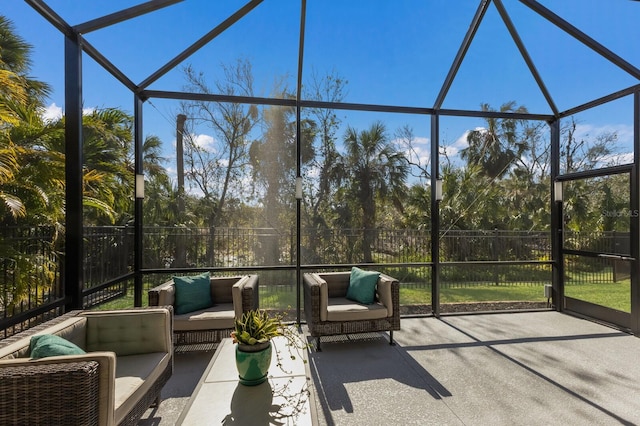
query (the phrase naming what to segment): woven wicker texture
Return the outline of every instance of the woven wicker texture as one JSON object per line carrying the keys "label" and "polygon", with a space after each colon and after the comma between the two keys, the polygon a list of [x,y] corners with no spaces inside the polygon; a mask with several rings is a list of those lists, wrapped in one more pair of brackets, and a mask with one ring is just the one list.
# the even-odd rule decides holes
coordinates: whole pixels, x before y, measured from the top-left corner
{"label": "woven wicker texture", "polygon": [[57,364],[41,364],[32,366],[0,367],[0,424],[5,425],[98,425],[98,411],[99,364],[95,361],[85,361]]}
{"label": "woven wicker texture", "polygon": [[[380,274],[391,281],[391,293],[393,308],[393,315],[382,319],[355,321],[322,321],[320,314],[320,286],[313,274],[305,273],[303,277],[304,298],[305,314],[310,335],[317,338],[318,346],[320,336],[324,336],[355,333],[362,333],[380,331],[389,331],[391,342],[393,330],[400,330],[399,281],[384,274]],[[349,271],[339,274],[318,274],[321,279],[327,278],[329,304],[332,297],[344,297],[349,283]]]}
{"label": "woven wicker texture", "polygon": [[[203,343],[219,343],[225,338],[229,337],[233,329],[211,329],[207,330],[174,331],[174,345],[178,346],[197,345]],[[257,275],[250,275],[242,290],[242,312],[258,309],[259,305],[259,279]],[[160,299],[160,289],[166,286],[167,282],[160,285],[149,290],[148,294],[149,306],[158,306]],[[229,277],[211,277],[212,280],[228,281]],[[231,295],[231,290],[229,285],[229,298]]]}

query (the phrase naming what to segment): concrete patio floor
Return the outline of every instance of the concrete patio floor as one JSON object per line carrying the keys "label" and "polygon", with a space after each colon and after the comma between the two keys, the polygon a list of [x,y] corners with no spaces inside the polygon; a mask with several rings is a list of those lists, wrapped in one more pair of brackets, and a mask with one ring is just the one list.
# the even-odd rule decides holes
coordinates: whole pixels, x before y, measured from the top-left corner
{"label": "concrete patio floor", "polygon": [[[309,364],[319,425],[585,425],[640,424],[640,339],[603,325],[556,312],[528,312],[524,313],[469,315],[402,319],[402,330],[394,333],[397,345],[389,346],[386,334],[371,334],[354,338],[323,339],[322,352],[310,351]],[[163,391],[163,401],[159,408],[148,410],[139,425],[174,425],[213,352],[176,354],[174,375]]]}

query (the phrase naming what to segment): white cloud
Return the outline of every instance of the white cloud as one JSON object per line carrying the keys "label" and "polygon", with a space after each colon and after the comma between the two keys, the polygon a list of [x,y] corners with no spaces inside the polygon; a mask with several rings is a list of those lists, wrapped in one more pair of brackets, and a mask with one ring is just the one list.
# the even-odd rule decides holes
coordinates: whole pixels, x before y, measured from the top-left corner
{"label": "white cloud", "polygon": [[319,178],[321,169],[322,168],[315,166],[311,167],[309,167],[309,168],[305,170],[305,173],[303,177],[315,178]]}
{"label": "white cloud", "polygon": [[[193,133],[185,137],[187,137],[197,146],[209,152],[217,152],[216,145],[217,142],[215,138],[209,135],[203,134],[195,134]],[[174,138],[172,145],[175,149],[176,145],[176,141]]]}
{"label": "white cloud", "polygon": [[192,139],[194,142],[196,146],[207,149],[211,149],[213,148],[215,143],[215,139],[211,136],[203,134],[198,134],[200,135],[192,135]]}
{"label": "white cloud", "polygon": [[[41,109],[41,113],[42,117],[45,122],[52,122],[58,120],[62,118],[64,114],[63,108],[59,106],[54,102],[49,105]],[[97,108],[93,107],[83,108],[83,115],[87,115],[91,114],[96,111]]]}
{"label": "white cloud", "polygon": [[430,157],[430,150],[417,146],[412,150],[408,150],[404,152],[409,161],[415,164],[425,165],[429,163]]}
{"label": "white cloud", "polygon": [[601,162],[603,166],[613,165],[632,164],[634,160],[634,156],[633,152],[629,152],[625,153],[613,154],[603,157]]}
{"label": "white cloud", "polygon": [[[450,158],[454,157],[458,155],[460,151],[468,147],[468,140],[467,140],[470,130],[466,130],[463,134],[456,139],[451,145],[441,146],[441,150],[446,156]],[[473,130],[480,131],[487,130],[481,127],[478,127]]]}
{"label": "white cloud", "polygon": [[415,137],[414,140],[414,156],[418,156],[419,164],[425,164],[429,162],[431,153],[430,150],[431,149],[430,144],[430,139],[425,137]]}
{"label": "white cloud", "polygon": [[573,134],[573,137],[578,140],[583,139],[589,139],[592,135],[598,133],[595,131],[596,127],[590,124],[576,124],[575,130]]}
{"label": "white cloud", "polygon": [[600,135],[617,133],[617,144],[623,146],[630,146],[633,142],[633,128],[631,125],[623,124],[609,124],[598,126],[590,124],[585,124],[581,123],[576,125],[574,137],[579,140],[581,139],[590,140]]}
{"label": "white cloud", "polygon": [[623,145],[628,145],[633,146],[633,139],[634,133],[633,126],[627,125],[619,125],[614,128],[618,134],[618,141]]}
{"label": "white cloud", "polygon": [[416,145],[421,145],[430,146],[430,139],[426,137],[415,137],[413,140],[414,147]]}
{"label": "white cloud", "polygon": [[426,137],[414,137],[411,141],[411,147],[408,146],[405,140],[401,139],[392,140],[394,144],[404,149],[405,156],[414,164],[427,165],[430,159],[430,139]]}
{"label": "white cloud", "polygon": [[63,117],[63,112],[62,108],[58,106],[54,103],[42,109],[42,116],[45,122],[50,122],[55,121]]}
{"label": "white cloud", "polygon": [[633,164],[633,152],[628,151],[633,148],[633,127],[626,124],[615,124],[595,125],[587,123],[581,123],[576,125],[575,131],[573,137],[577,140],[585,140],[589,146],[600,136],[616,134],[618,139],[614,141],[615,146],[609,146],[614,152],[601,158],[599,165],[603,167],[612,165]]}

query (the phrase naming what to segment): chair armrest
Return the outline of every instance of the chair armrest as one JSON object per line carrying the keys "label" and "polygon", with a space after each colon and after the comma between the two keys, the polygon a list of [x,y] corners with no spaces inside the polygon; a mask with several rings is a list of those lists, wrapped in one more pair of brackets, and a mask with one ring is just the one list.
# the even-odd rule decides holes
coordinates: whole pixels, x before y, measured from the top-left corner
{"label": "chair armrest", "polygon": [[246,312],[250,310],[255,310],[259,309],[259,279],[258,275],[249,275],[247,280],[244,284],[242,288],[242,304],[243,312]]}
{"label": "chair armrest", "polygon": [[24,358],[0,361],[0,424],[83,424],[112,425],[114,421],[115,387],[115,354],[111,352],[97,352],[80,355],[48,357],[36,360]]}
{"label": "chair armrest", "polygon": [[173,280],[170,280],[153,288],[148,291],[148,302],[149,306],[166,306],[175,304],[175,286]]}
{"label": "chair armrest", "polygon": [[253,310],[258,310],[258,289],[259,287],[257,275],[245,275],[240,278],[231,288],[235,319],[238,319],[242,317],[243,313]]}
{"label": "chair armrest", "polygon": [[118,356],[161,352],[172,353],[173,309],[169,307],[143,308],[106,311],[84,311],[80,315],[87,317],[86,334],[87,351],[114,351]]}
{"label": "chair armrest", "polygon": [[314,322],[327,321],[328,291],[328,283],[316,273],[307,273],[303,275],[304,298],[305,308],[305,314],[307,317],[307,322],[313,321]]}
{"label": "chair armrest", "polygon": [[388,312],[387,316],[389,317],[393,316],[394,312],[394,298],[392,288],[394,285],[399,287],[399,282],[395,279],[385,274],[381,273],[377,282],[376,291],[377,297],[380,303],[386,307]]}

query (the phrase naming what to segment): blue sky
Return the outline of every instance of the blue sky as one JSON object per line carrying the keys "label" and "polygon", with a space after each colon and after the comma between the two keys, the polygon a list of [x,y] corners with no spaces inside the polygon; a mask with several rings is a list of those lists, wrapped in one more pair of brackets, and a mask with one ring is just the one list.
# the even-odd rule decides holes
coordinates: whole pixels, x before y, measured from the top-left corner
{"label": "blue sky", "polygon": [[[478,0],[374,0],[368,1],[308,0],[303,81],[313,70],[321,74],[335,71],[348,80],[346,102],[432,107],[477,7]],[[187,0],[163,10],[86,35],[87,39],[136,83],[140,82],[244,4],[240,1]],[[247,16],[185,62],[207,73],[211,82],[220,77],[220,65],[243,57],[253,64],[257,96],[268,96],[275,80],[282,79],[294,88],[296,79],[300,6],[298,1],[266,0]],[[640,82],[619,69],[515,0],[503,0],[504,4],[559,109],[564,110]],[[497,108],[503,103],[512,100],[527,107],[530,112],[548,114],[550,110],[500,18],[495,6],[491,5],[442,107],[457,109],[477,109],[484,101]],[[640,3],[629,0],[547,0],[540,2],[640,69]],[[19,34],[34,46],[32,76],[51,84],[54,90],[49,100],[50,110],[64,109],[63,62],[63,36],[25,3],[19,0],[4,0],[0,12],[13,21]],[[87,108],[116,106],[132,112],[132,94],[85,55],[83,90],[84,104]],[[632,133],[632,101],[627,98],[581,114],[578,118],[584,131],[594,135],[602,131],[618,131],[621,152],[628,152]],[[60,15],[73,25],[134,5],[136,1],[49,0],[48,4]],[[152,99],[145,107],[144,134],[156,134],[169,145],[175,140],[175,114],[178,103]],[[429,137],[429,117],[399,114],[341,113],[351,125],[361,129],[378,119],[383,119],[391,132],[403,124],[411,124],[417,137],[426,142]],[[464,131],[483,125],[480,119],[444,119],[441,125],[441,138],[445,144],[463,146]],[[184,80],[179,67],[151,85],[152,89],[181,90]]]}

